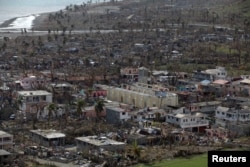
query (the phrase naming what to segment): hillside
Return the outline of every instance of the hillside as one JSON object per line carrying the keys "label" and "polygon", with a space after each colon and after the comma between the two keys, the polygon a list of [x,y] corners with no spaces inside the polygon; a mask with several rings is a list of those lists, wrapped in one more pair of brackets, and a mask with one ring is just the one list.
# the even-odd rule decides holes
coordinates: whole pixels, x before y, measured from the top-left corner
{"label": "hillside", "polygon": [[233,13],[237,13],[243,16],[243,17],[247,17],[250,18],[250,1],[248,0],[239,0],[241,1],[237,1],[227,8],[227,10],[232,12]]}
{"label": "hillside", "polygon": [[218,13],[221,16],[228,19],[231,23],[231,25],[237,26],[239,27],[243,27],[246,22],[250,23],[250,1],[248,0],[236,0],[226,3],[225,1],[224,5],[220,6],[219,6],[214,10],[213,11]]}

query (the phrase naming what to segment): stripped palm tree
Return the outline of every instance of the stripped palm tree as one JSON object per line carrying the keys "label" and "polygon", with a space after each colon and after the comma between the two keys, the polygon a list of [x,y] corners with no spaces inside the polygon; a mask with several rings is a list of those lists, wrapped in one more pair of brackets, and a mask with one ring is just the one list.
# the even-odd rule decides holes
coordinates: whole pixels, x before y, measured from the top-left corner
{"label": "stripped palm tree", "polygon": [[48,108],[48,128],[50,126],[50,122],[53,111],[57,110],[56,109],[56,104],[55,103],[51,103],[49,104],[47,110]]}
{"label": "stripped palm tree", "polygon": [[98,100],[96,104],[95,105],[95,110],[97,118],[100,118],[100,115],[103,110],[104,110],[104,105],[105,107],[104,102],[103,100]]}
{"label": "stripped palm tree", "polygon": [[44,111],[44,107],[47,105],[43,104],[36,103],[31,106],[30,116],[31,114],[32,124],[33,129],[36,129],[36,124],[38,120],[38,114],[40,111],[41,113],[43,109]]}
{"label": "stripped palm tree", "polygon": [[18,96],[18,97],[15,102],[15,105],[17,110],[15,114],[16,118],[18,115],[18,119],[17,119],[19,122],[21,126],[22,129],[23,125],[23,117],[24,119],[22,108],[23,104],[23,100],[24,100],[23,96]]}
{"label": "stripped palm tree", "polygon": [[132,147],[133,155],[134,153],[134,157],[137,161],[139,159],[141,154],[141,150],[137,143],[136,139],[133,143]]}
{"label": "stripped palm tree", "polygon": [[78,100],[76,106],[77,104],[77,113],[80,119],[82,116],[82,109],[86,106],[86,102],[83,100]]}
{"label": "stripped palm tree", "polygon": [[65,120],[65,124],[64,125],[66,126],[68,122],[68,118],[69,114],[70,106],[69,104],[66,104],[64,110],[65,110],[65,114],[64,118]]}
{"label": "stripped palm tree", "polygon": [[[15,116],[14,118],[18,117],[17,118],[16,120],[15,118],[15,123],[16,125],[19,124],[21,129],[21,134],[20,138],[21,136],[20,140],[23,141],[24,137],[24,132],[23,128],[24,122],[24,115],[22,110],[24,98],[23,96],[18,96],[16,100],[14,106],[15,104],[16,110]],[[14,136],[15,135],[18,135],[19,132],[17,131],[13,131]]]}
{"label": "stripped palm tree", "polygon": [[18,99],[17,97],[16,102],[17,110],[22,110],[19,108],[22,108],[23,102],[23,98],[24,100],[23,96],[18,96]]}

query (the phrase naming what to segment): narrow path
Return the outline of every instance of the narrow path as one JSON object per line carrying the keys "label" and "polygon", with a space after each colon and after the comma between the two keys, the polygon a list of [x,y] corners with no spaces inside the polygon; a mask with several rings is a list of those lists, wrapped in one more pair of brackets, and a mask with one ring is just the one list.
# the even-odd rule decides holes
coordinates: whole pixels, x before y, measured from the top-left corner
{"label": "narrow path", "polygon": [[79,167],[79,165],[74,165],[73,162],[67,163],[62,163],[49,160],[41,159],[36,157],[34,158],[31,156],[28,157],[31,159],[33,159],[41,164],[47,164],[56,165],[58,167]]}

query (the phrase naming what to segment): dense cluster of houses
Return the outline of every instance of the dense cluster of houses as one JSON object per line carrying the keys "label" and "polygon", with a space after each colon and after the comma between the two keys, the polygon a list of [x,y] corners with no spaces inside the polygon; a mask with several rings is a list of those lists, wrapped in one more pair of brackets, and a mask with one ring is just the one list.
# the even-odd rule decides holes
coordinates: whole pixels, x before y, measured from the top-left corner
{"label": "dense cluster of houses", "polygon": [[[193,71],[192,73],[182,72],[173,67],[171,71],[155,70],[157,65],[164,65],[176,62],[180,60],[184,63],[194,61],[199,62],[201,58],[195,53],[196,58],[188,58],[184,59],[183,52],[189,49],[191,45],[202,42],[217,42],[228,43],[234,41],[234,31],[213,27],[213,33],[195,33],[203,29],[197,25],[197,31],[193,29],[193,25],[185,25],[184,20],[182,26],[172,23],[172,29],[160,34],[159,23],[155,22],[157,30],[151,31],[146,23],[147,19],[137,14],[135,7],[139,9],[138,4],[133,7],[125,6],[122,12],[115,13],[108,11],[106,16],[100,16],[101,20],[111,20],[128,15],[126,23],[121,22],[119,26],[128,29],[138,26],[142,28],[144,33],[129,32],[125,34],[121,29],[118,33],[92,33],[80,36],[76,35],[62,36],[55,33],[44,40],[41,46],[36,45],[41,39],[32,38],[28,39],[24,36],[16,37],[15,46],[8,45],[5,51],[1,52],[0,60],[5,63],[0,63],[0,112],[5,111],[6,106],[11,106],[13,110],[7,116],[1,113],[1,120],[17,120],[21,123],[37,120],[42,122],[51,119],[55,120],[67,116],[82,120],[94,120],[98,117],[103,118],[104,122],[115,127],[125,127],[130,123],[137,126],[122,129],[106,134],[99,134],[87,136],[76,136],[72,142],[76,147],[76,151],[91,154],[102,153],[106,150],[115,153],[124,152],[127,144],[131,144],[135,141],[140,145],[159,144],[162,139],[170,143],[169,136],[173,136],[176,143],[196,141],[201,136],[207,139],[204,143],[219,141],[227,141],[236,137],[250,135],[250,75],[243,75],[236,77],[229,76],[226,67],[216,66],[211,69]],[[62,147],[66,145],[67,134],[56,129],[43,129],[29,130],[29,138],[34,142],[31,144],[52,148]],[[16,149],[15,136],[7,131],[0,130],[0,161]],[[164,17],[173,13],[167,10],[171,7],[167,5],[159,6],[151,15],[147,15],[145,11],[153,11],[153,8],[141,8],[139,13],[153,20],[159,19],[161,13]],[[75,103],[81,100],[86,101],[87,105],[81,108],[78,116]],[[95,105],[99,100],[105,103],[102,111],[97,114]],[[56,102],[56,107],[51,113],[49,105]],[[177,32],[176,28],[186,29],[186,32]],[[19,47],[21,54],[14,56],[19,51],[15,47]],[[249,40],[248,38],[238,37],[242,40]],[[120,74],[116,75],[119,68]],[[160,20],[161,24],[166,21]],[[23,73],[19,70],[23,68]]]}
{"label": "dense cluster of houses", "polygon": [[[60,117],[66,113],[65,100],[75,102],[80,99],[91,99],[95,104],[95,100],[102,99],[105,103],[104,111],[97,115],[105,118],[106,123],[116,125],[123,125],[130,121],[138,123],[138,129],[122,135],[121,134],[118,141],[105,135],[93,136],[76,137],[75,140],[77,151],[85,152],[90,149],[89,153],[97,153],[93,150],[104,150],[114,152],[123,152],[127,143],[133,143],[134,140],[139,144],[145,145],[155,143],[164,135],[164,130],[166,130],[166,135],[173,134],[176,142],[190,141],[190,138],[185,138],[185,135],[199,134],[206,136],[208,141],[215,141],[220,140],[227,141],[235,137],[247,135],[250,133],[250,102],[249,98],[250,90],[250,76],[244,75],[237,78],[232,78],[228,76],[225,68],[219,67],[202,71],[195,71],[191,74],[183,73],[170,73],[166,71],[151,71],[145,67],[135,68],[128,67],[121,70],[120,76],[125,83],[108,85],[102,84],[95,84],[91,90],[83,88],[79,89],[73,82],[52,82],[50,77],[32,75],[22,78],[11,83],[5,83],[1,88],[2,96],[3,100],[2,107],[7,103],[11,103],[12,100],[18,102],[18,111],[9,118],[16,119],[31,120],[34,113],[38,120],[44,120],[48,119],[49,111],[48,106],[56,100],[58,103],[57,109],[52,113],[52,117],[56,118]],[[35,143],[47,147],[52,147],[65,146],[65,142],[66,134],[52,130],[30,130],[30,139]],[[0,150],[2,158],[9,155],[12,149],[15,140],[12,135],[0,130]],[[97,117],[94,105],[83,107],[82,112],[85,118],[93,118]],[[157,128],[152,126],[152,122],[161,122],[174,128],[165,129],[165,127]],[[10,90],[8,86],[15,87],[15,91],[11,92],[13,99],[9,98]],[[74,113],[73,108],[70,112]],[[61,96],[63,100],[59,100]]]}
{"label": "dense cluster of houses", "polygon": [[[144,135],[136,132],[127,135],[126,140],[137,135],[136,139],[143,144],[147,143],[147,139],[142,139],[145,134],[152,134],[156,133],[153,129],[149,130],[152,126],[147,125],[154,121],[164,122],[182,131],[192,132],[206,135],[212,137],[217,137],[221,139],[227,139],[231,137],[246,135],[250,133],[250,105],[248,97],[250,79],[245,75],[235,79],[228,76],[225,68],[219,67],[202,71],[194,71],[191,77],[184,77],[178,76],[178,73],[171,74],[166,71],[156,71],[152,72],[144,67],[139,69],[129,68],[121,69],[121,75],[125,78],[129,80],[136,78],[141,82],[134,80],[129,84],[123,84],[118,87],[100,84],[96,84],[90,95],[93,98],[102,98],[105,102],[105,108],[101,115],[105,118],[108,124],[120,125],[130,121],[138,122],[138,127]],[[48,109],[45,107],[52,102],[53,95],[50,91],[31,89],[35,83],[41,83],[40,78],[33,76],[15,82],[15,84],[24,83],[19,85],[15,95],[16,100],[21,99],[19,110],[22,116],[28,117],[29,113],[35,112],[38,119],[44,119],[48,117]],[[77,150],[86,149],[87,147],[114,150],[119,149],[124,150],[124,142],[116,142],[106,137],[90,136],[76,138]],[[34,141],[45,146],[59,145],[64,145],[65,134],[56,131],[38,130],[31,130],[31,136]],[[69,83],[63,83],[57,84],[47,81],[42,84],[52,89],[47,89],[60,93],[70,92],[73,97],[77,94],[82,94],[78,98],[86,99],[87,90],[74,91],[74,87]],[[1,149],[5,149],[7,145],[12,146],[13,142],[13,136],[5,132],[1,131],[0,135],[1,137],[0,143]],[[81,109],[85,116],[89,118],[97,116],[94,107],[89,106]],[[62,104],[53,114],[54,117],[62,115],[66,112]],[[175,83],[169,82],[169,78],[177,79]],[[2,91],[8,90],[4,84]],[[158,78],[165,78],[164,80]]]}
{"label": "dense cluster of houses", "polygon": [[[227,75],[227,70],[223,67],[217,67],[214,69],[210,69],[203,71],[194,71],[191,77],[182,77],[177,74],[173,76],[169,75],[166,71],[156,77],[151,75],[149,71],[145,68],[138,68],[138,80],[142,82],[138,82],[134,81],[131,85],[121,85],[121,87],[117,88],[111,86],[99,85],[101,87],[107,90],[107,100],[116,101],[127,104],[129,107],[106,107],[106,117],[108,122],[113,123],[121,123],[127,120],[145,121],[146,120],[154,120],[158,117],[163,118],[166,122],[184,130],[187,130],[195,132],[205,132],[215,128],[221,127],[227,129],[232,135],[236,136],[247,135],[249,131],[250,124],[249,123],[250,114],[248,98],[249,94],[249,87],[247,83],[250,81],[246,75],[240,77],[236,79]],[[163,75],[166,78],[176,77],[177,81],[175,85],[171,84],[168,80],[159,80]],[[125,68],[128,74],[137,70]],[[125,75],[124,70],[122,74]],[[143,72],[139,73],[141,69]],[[150,79],[151,83],[148,82]]]}

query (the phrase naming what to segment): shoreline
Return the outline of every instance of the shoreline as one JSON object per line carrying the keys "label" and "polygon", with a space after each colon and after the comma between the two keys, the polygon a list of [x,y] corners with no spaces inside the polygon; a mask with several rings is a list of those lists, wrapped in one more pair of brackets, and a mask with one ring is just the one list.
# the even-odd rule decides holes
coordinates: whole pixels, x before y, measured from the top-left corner
{"label": "shoreline", "polygon": [[[57,10],[57,11],[41,13],[37,14],[31,14],[26,16],[16,17],[10,19],[5,21],[1,24],[0,25],[0,37],[8,37],[12,39],[21,36],[25,35],[26,36],[33,36],[47,35],[48,33],[48,31],[46,27],[45,29],[47,22],[46,24],[46,19],[48,19],[49,14],[53,14],[60,11],[60,10]],[[22,28],[16,28],[11,26],[11,25],[16,19],[24,17],[28,17],[31,16],[35,16],[35,18],[32,22],[32,28],[28,29],[26,29],[27,33],[28,34],[24,34],[20,31],[22,31]],[[108,4],[108,3],[101,2],[97,4],[90,4],[92,5],[88,6],[89,10],[91,10],[97,7],[101,7],[104,4]],[[76,29],[75,32],[77,33],[82,33],[79,31],[81,31],[85,33],[90,30],[88,29],[83,29],[77,31]],[[65,11],[63,8],[62,10]],[[58,31],[61,32],[61,31],[62,30]]]}
{"label": "shoreline", "polygon": [[4,23],[0,24],[0,29],[3,28],[8,28],[15,20],[19,18],[20,17],[15,17],[13,18],[12,18],[3,22]]}
{"label": "shoreline", "polygon": [[[56,10],[58,11],[40,13],[36,14],[32,14],[25,16],[21,16],[24,17],[35,16],[35,18],[32,22],[32,28],[28,29],[26,29],[27,33],[22,33],[22,28],[19,28],[11,27],[11,24],[17,19],[21,17],[16,17],[5,21],[4,23],[0,24],[0,37],[8,37],[12,39],[21,36],[40,36],[47,35],[48,33],[48,29],[49,29],[53,30],[48,26],[49,22],[48,21],[48,17],[50,14],[54,14],[60,11],[61,10]],[[104,2],[94,3],[88,6],[87,7],[87,13],[93,16],[101,15],[105,15],[107,9],[111,9],[111,11],[118,11],[119,13],[120,7],[122,5],[131,3],[133,1],[127,0],[118,0],[118,1],[114,3],[110,2]],[[90,32],[90,28],[88,26],[96,26],[94,25],[96,24],[92,23],[87,26],[85,25],[80,26],[82,27],[75,28],[73,32],[71,33],[77,34],[88,33]],[[116,30],[108,28],[104,28],[102,29],[92,29],[91,31],[94,32],[98,32],[103,31],[103,33],[113,32],[117,31]],[[70,11],[66,11],[64,7],[61,11],[68,13],[70,13]],[[62,32],[61,28],[58,33]],[[68,23],[64,22],[65,26]],[[55,30],[52,31],[55,32]]]}
{"label": "shoreline", "polygon": [[[33,29],[39,30],[43,27],[44,23],[43,21],[48,18],[49,14],[53,14],[59,12],[60,10],[57,10],[58,11],[54,11],[41,13],[32,14],[24,16],[16,17],[6,20],[2,23],[0,25],[0,32],[12,31],[14,30],[19,31],[23,28],[19,27],[18,28],[12,27],[11,23],[12,25],[17,19],[22,18],[33,16],[35,16],[35,19],[32,21],[31,26],[33,28],[22,27],[30,31]],[[96,8],[100,8],[104,5],[106,4],[110,6],[115,6],[117,5],[110,3],[112,2],[104,2],[104,1],[102,2],[94,3],[87,6],[90,14],[95,14],[99,13],[103,14],[105,12],[103,11],[98,11],[94,9]],[[118,0],[118,4],[122,2],[127,2],[123,0]],[[64,9],[68,6],[64,6],[66,7],[62,9],[61,9],[62,11],[67,12],[69,12]]]}

